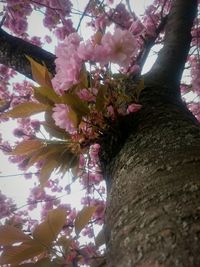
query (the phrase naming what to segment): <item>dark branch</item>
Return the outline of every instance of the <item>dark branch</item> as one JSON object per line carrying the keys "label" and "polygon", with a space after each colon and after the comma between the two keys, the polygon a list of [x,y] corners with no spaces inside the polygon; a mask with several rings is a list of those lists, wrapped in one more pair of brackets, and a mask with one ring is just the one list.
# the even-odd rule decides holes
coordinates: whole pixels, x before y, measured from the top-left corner
{"label": "dark branch", "polygon": [[167,21],[168,16],[166,16],[162,18],[161,21],[156,30],[156,34],[155,36],[150,38],[147,41],[146,39],[145,47],[141,54],[139,56],[138,61],[138,65],[142,68],[144,65],[151,49],[155,44],[155,42],[159,35],[164,29]]}
{"label": "dark branch", "polygon": [[31,69],[30,64],[26,57],[26,55],[30,56],[31,57],[35,60],[40,63],[45,63],[45,64],[51,73],[54,74],[55,72],[55,65],[54,61],[56,57],[52,54],[41,48],[21,39],[13,36],[9,34],[2,29],[0,29],[0,63],[15,70],[20,73],[31,79],[32,79]]}
{"label": "dark branch", "polygon": [[191,30],[193,23],[195,17],[197,12],[197,0],[191,0],[187,1],[179,0],[174,0],[172,6],[167,22],[165,35],[164,46],[160,51],[157,59],[148,75],[152,82],[157,83],[161,83],[167,87],[171,88],[176,86],[178,88],[187,58],[190,47],[191,37]]}

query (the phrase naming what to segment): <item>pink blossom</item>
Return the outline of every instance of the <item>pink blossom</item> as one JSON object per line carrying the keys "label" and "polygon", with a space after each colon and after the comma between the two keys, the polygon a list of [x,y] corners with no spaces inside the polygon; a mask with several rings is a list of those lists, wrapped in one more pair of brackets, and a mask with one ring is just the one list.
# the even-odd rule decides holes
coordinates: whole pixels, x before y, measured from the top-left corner
{"label": "pink blossom", "polygon": [[129,30],[135,35],[141,34],[144,30],[145,29],[143,24],[142,24],[140,20],[138,20],[134,21],[131,25],[131,26]]}
{"label": "pink blossom", "polygon": [[123,67],[127,67],[131,61],[132,57],[136,54],[137,50],[137,46],[135,37],[127,30],[116,29],[113,35],[109,32],[105,34],[102,38],[102,43],[103,47],[107,50],[108,56],[109,61],[116,63]]}
{"label": "pink blossom", "polygon": [[141,109],[142,105],[133,103],[134,104],[130,104],[127,109],[127,114],[139,111]]}
{"label": "pink blossom", "polygon": [[115,9],[114,13],[111,9],[110,12],[107,14],[112,17],[112,21],[114,21],[117,25],[117,26],[122,28],[123,29],[129,29],[132,23],[133,18],[132,17],[130,13],[130,12],[127,11],[126,7],[123,3],[119,3],[115,8]]}
{"label": "pink blossom", "polygon": [[130,68],[128,73],[131,74],[138,74],[141,70],[140,66],[136,64],[137,65],[134,65]]}
{"label": "pink blossom", "polygon": [[77,93],[80,98],[81,99],[87,101],[95,101],[95,96],[90,92],[89,88],[87,89],[86,90],[85,88],[81,90]]}
{"label": "pink blossom", "polygon": [[64,26],[58,27],[56,28],[54,32],[56,36],[59,40],[64,40],[66,36],[67,36],[72,33],[76,31],[75,30],[73,27],[72,21],[68,19],[69,20],[65,20],[65,22]]}
{"label": "pink blossom", "polygon": [[45,40],[48,44],[52,42],[52,40],[50,36],[49,35],[45,35],[44,40],[45,38]]}
{"label": "pink blossom", "polygon": [[31,126],[37,133],[40,129],[40,121],[36,120],[32,120],[30,123]]}
{"label": "pink blossom", "polygon": [[100,145],[98,144],[93,144],[95,145],[91,145],[90,148],[89,153],[93,161],[94,159],[94,161],[97,160],[98,160],[98,156],[100,149]]}
{"label": "pink blossom", "polygon": [[15,128],[13,131],[13,135],[17,137],[21,137],[24,136],[25,133],[24,133],[23,129],[19,128]]}
{"label": "pink blossom", "polygon": [[94,46],[90,40],[86,41],[85,43],[81,43],[78,48],[78,51],[77,52],[79,57],[84,60],[86,61],[88,60],[92,60],[93,56]]}
{"label": "pink blossom", "polygon": [[95,23],[95,28],[98,29],[102,30],[102,31],[106,28],[107,22],[108,24],[107,18],[105,14],[102,15],[96,18]]}
{"label": "pink blossom", "polygon": [[113,4],[114,0],[106,0],[106,4],[109,5]]}
{"label": "pink blossom", "polygon": [[128,67],[129,63],[131,62],[132,58],[137,52],[136,45],[136,40],[134,36],[130,32],[126,30],[116,29],[114,33],[112,34],[109,32],[104,35],[103,36],[100,43],[96,43],[94,36],[92,39],[80,44],[78,48],[78,55],[82,60],[87,61],[91,61],[98,62],[104,65],[110,62],[115,63],[123,67]]}
{"label": "pink blossom", "polygon": [[64,104],[56,104],[56,105],[53,109],[53,114],[52,116],[55,121],[55,124],[59,127],[63,129],[64,129],[71,134],[75,134],[77,131],[77,129],[69,118],[69,112],[70,110],[68,106]]}
{"label": "pink blossom", "polygon": [[63,43],[60,43],[56,49],[56,54],[57,58],[55,62],[56,64],[56,70],[57,72],[55,76],[52,81],[54,88],[57,93],[62,94],[63,92],[68,90],[73,84],[77,84],[79,81],[80,70],[81,70],[83,62],[81,58],[78,56],[77,51],[80,42],[80,38],[78,34],[77,33],[73,33],[66,37]]}
{"label": "pink blossom", "polygon": [[110,117],[113,119],[115,118],[115,114],[114,109],[112,105],[110,105],[107,107],[107,111]]}

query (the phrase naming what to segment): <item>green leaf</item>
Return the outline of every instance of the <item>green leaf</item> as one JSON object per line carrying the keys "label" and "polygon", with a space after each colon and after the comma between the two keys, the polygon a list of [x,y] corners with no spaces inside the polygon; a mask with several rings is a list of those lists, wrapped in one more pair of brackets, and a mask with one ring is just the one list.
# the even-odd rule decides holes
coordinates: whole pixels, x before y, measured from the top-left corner
{"label": "green leaf", "polygon": [[37,150],[45,146],[46,145],[42,142],[38,140],[25,140],[18,144],[15,148],[11,153],[13,155],[24,155],[29,154],[35,151],[39,151]]}
{"label": "green leaf", "polygon": [[32,57],[26,56],[27,58],[30,62],[31,63],[32,75],[35,81],[39,84],[43,86],[46,86],[52,88],[51,77],[52,79],[51,75],[46,67],[40,64],[31,58]]}
{"label": "green leaf", "polygon": [[43,222],[36,227],[33,233],[33,238],[40,244],[46,247],[49,247],[54,240],[55,240],[62,229],[65,223],[66,219],[66,212],[64,209],[59,208],[49,211],[47,217],[44,222]]}
{"label": "green leaf", "polygon": [[35,114],[46,111],[49,109],[49,106],[39,103],[26,102],[18,105],[11,110],[1,115],[2,118],[9,118],[7,117],[15,118],[19,118],[28,117]]}
{"label": "green leaf", "polygon": [[78,213],[76,218],[75,221],[75,231],[77,236],[78,236],[82,229],[87,225],[95,211],[96,211],[96,207],[94,206],[89,206],[85,207]]}
{"label": "green leaf", "polygon": [[25,234],[19,229],[13,226],[7,225],[3,225],[5,226],[0,226],[0,245],[10,245],[19,242],[23,242],[31,239],[30,236],[29,236]]}

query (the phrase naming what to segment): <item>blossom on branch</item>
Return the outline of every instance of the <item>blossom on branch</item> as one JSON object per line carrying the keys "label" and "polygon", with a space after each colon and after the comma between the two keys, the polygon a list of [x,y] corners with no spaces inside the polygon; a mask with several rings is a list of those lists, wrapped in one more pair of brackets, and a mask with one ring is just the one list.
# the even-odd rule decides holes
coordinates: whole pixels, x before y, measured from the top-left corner
{"label": "blossom on branch", "polygon": [[55,121],[55,124],[59,127],[63,129],[64,129],[71,134],[77,133],[76,132],[77,130],[72,122],[69,117],[69,114],[70,110],[68,106],[64,104],[56,104],[56,105],[53,109],[53,114],[52,116]]}

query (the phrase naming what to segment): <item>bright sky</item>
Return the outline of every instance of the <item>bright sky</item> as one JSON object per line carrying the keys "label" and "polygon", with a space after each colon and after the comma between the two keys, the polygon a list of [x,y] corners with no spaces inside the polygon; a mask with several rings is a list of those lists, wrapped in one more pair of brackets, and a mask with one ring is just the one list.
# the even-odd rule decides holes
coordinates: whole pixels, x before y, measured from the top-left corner
{"label": "bright sky", "polygon": [[[18,206],[25,204],[27,196],[29,192],[29,188],[33,186],[37,181],[36,179],[26,180],[24,179],[23,175],[19,175],[23,172],[20,172],[14,164],[8,162],[7,158],[0,152],[0,189],[3,193],[12,198],[17,202]],[[29,34],[34,36],[34,35],[43,37],[47,34],[47,30],[41,27],[43,18],[41,13],[34,12],[34,14],[30,17],[29,22]],[[5,124],[0,124],[0,131],[5,139],[9,141],[14,140],[12,133],[13,127],[13,122],[11,121]],[[145,8],[152,0],[133,0],[129,2],[131,2],[133,10],[135,11],[138,16],[142,14]],[[80,188],[76,185],[74,194],[64,200],[67,202],[73,202],[73,204],[78,205],[82,196],[80,192]],[[72,2],[77,9],[82,10],[88,1],[82,0],[74,0]],[[155,55],[154,57],[149,57],[145,67],[145,72],[150,68],[155,59]],[[44,48],[50,51],[54,52],[54,47],[57,42],[54,38],[52,45],[46,45]],[[80,33],[89,34],[89,30],[83,24],[80,30]],[[0,12],[2,7],[0,4]],[[11,176],[15,174],[17,176]],[[79,18],[76,19],[78,22]]]}

